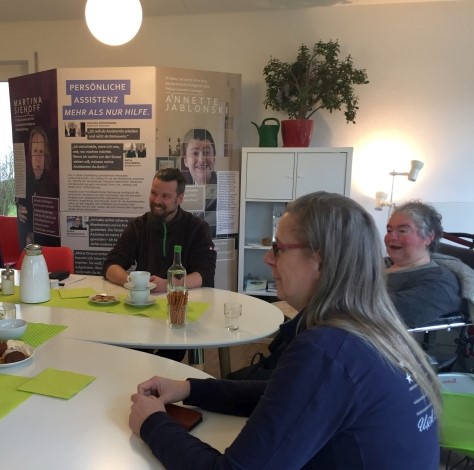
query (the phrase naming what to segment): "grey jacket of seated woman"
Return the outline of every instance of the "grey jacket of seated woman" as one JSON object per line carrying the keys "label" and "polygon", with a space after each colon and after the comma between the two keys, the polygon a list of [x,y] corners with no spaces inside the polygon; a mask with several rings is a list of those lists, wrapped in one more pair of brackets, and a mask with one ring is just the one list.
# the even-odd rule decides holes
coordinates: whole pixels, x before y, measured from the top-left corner
{"label": "grey jacket of seated woman", "polygon": [[462,299],[459,281],[453,272],[432,260],[432,255],[443,233],[442,216],[431,206],[418,201],[411,201],[395,208],[387,224],[387,230],[384,240],[388,256],[386,273],[389,294],[402,319],[408,327],[413,328],[427,325],[444,315],[461,311],[465,307]]}

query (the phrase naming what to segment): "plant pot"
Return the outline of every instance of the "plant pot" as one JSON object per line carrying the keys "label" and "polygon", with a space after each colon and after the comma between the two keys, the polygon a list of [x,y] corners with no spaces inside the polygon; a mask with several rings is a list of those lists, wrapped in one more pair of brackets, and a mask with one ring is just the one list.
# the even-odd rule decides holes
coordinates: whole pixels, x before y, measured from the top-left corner
{"label": "plant pot", "polygon": [[295,119],[293,120],[285,120],[281,121],[281,125],[283,144],[284,147],[308,147],[310,143],[314,127],[314,121],[309,119]]}

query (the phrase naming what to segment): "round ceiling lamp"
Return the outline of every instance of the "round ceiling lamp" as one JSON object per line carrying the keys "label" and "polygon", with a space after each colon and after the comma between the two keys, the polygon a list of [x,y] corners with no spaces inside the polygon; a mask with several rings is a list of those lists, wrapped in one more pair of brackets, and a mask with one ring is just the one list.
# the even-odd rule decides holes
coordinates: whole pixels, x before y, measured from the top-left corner
{"label": "round ceiling lamp", "polygon": [[108,45],[115,46],[121,45],[130,41],[138,32],[140,28],[142,20],[142,7],[139,0],[87,0],[85,11],[85,15],[87,26],[94,37],[103,43]]}

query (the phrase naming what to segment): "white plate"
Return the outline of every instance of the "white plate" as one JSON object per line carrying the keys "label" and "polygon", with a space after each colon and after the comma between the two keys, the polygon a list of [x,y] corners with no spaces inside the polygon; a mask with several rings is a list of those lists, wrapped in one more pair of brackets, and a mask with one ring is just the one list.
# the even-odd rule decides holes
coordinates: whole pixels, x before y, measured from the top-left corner
{"label": "white plate", "polygon": [[31,346],[27,344],[25,344],[25,346],[28,350],[30,352],[30,356],[21,361],[5,364],[0,364],[0,369],[2,368],[6,368],[16,366],[24,363],[28,361],[33,357],[35,353],[35,349]]}
{"label": "white plate", "polygon": [[[124,287],[130,290],[134,289],[134,287],[135,287],[133,283],[128,282],[124,284]],[[152,289],[156,288],[156,284],[151,282],[149,282],[146,288],[148,289]],[[143,290],[145,290],[144,288]]]}
{"label": "white plate", "polygon": [[89,301],[95,304],[96,305],[109,305],[118,302],[118,298],[114,296],[110,295],[111,296],[107,295],[107,297],[109,297],[113,298],[113,300],[103,301],[94,300],[94,298],[98,296],[103,297],[99,295],[101,294],[96,294],[94,295],[89,297]]}
{"label": "white plate", "polygon": [[129,299],[126,299],[124,302],[125,304],[136,307],[140,307],[153,305],[156,301],[156,299],[149,299],[146,303],[140,304],[136,303],[133,301]]}

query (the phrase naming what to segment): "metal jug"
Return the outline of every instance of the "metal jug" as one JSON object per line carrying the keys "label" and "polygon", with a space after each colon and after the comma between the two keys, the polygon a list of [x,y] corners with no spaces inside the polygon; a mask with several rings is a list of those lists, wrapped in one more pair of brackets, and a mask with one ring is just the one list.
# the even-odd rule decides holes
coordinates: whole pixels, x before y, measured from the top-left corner
{"label": "metal jug", "polygon": [[[257,129],[259,136],[259,147],[278,147],[278,135],[280,128],[280,123],[278,119],[274,118],[267,118],[262,121],[262,123],[259,127],[255,122],[251,122]],[[269,121],[273,121],[277,124],[265,124]]]}
{"label": "metal jug", "polygon": [[2,294],[5,295],[10,295],[14,294],[14,270],[12,269],[11,268],[9,264],[5,264],[5,270],[1,271],[2,289]]}
{"label": "metal jug", "polygon": [[48,268],[42,252],[42,247],[37,244],[28,244],[25,248],[26,255],[24,256],[20,272],[20,301],[26,303],[40,303],[50,300],[51,295]]}

